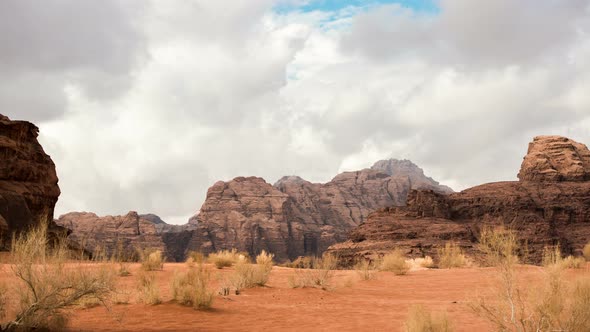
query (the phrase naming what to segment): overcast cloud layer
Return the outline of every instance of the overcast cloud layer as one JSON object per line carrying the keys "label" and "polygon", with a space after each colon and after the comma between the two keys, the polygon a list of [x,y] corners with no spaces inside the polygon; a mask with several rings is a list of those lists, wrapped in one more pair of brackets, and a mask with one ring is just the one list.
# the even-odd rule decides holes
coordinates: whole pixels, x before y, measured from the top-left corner
{"label": "overcast cloud layer", "polygon": [[228,180],[240,175],[260,175],[271,183],[284,175],[296,174],[312,181],[328,181],[339,171],[365,168],[383,157],[408,158],[424,168],[427,174],[457,190],[485,182],[515,179],[528,142],[537,134],[560,134],[590,144],[590,12],[588,0],[497,0],[491,1],[439,0],[438,11],[420,12],[394,4],[347,7],[332,11],[276,11],[277,0],[116,1],[70,0],[51,1],[3,0],[0,5],[0,113],[34,122],[42,129],[40,140],[57,165],[62,192],[56,212],[91,211],[101,214],[121,214],[131,210],[156,213],[169,222],[183,223],[200,208],[208,187],[218,180]]}

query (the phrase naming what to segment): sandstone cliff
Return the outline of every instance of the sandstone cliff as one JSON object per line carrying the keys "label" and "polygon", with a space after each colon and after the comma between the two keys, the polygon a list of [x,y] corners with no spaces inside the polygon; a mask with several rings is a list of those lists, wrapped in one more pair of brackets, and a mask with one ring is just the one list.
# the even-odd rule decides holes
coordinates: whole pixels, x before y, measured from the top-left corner
{"label": "sandstone cliff", "polygon": [[41,222],[47,222],[50,226],[50,230],[57,231],[62,231],[53,224],[54,207],[60,193],[55,166],[51,159],[44,151],[37,139],[39,129],[34,125],[25,121],[12,121],[7,117],[0,114],[0,235],[1,240],[0,247],[5,250],[12,233],[24,230]]}
{"label": "sandstone cliff", "polygon": [[564,254],[580,255],[582,247],[590,240],[590,183],[588,176],[590,169],[590,153],[586,146],[566,138],[555,136],[540,136],[534,138],[523,161],[518,182],[502,182],[485,184],[446,196],[430,191],[414,191],[409,195],[407,207],[382,209],[370,215],[366,222],[351,232],[348,241],[334,245],[329,250],[341,256],[344,263],[349,263],[361,256],[372,256],[396,248],[402,248],[410,256],[436,255],[437,250],[447,241],[452,240],[459,242],[469,255],[477,255],[476,245],[481,227],[505,225],[517,230],[522,241],[528,243],[530,261],[534,263],[540,262],[544,246],[559,243]]}
{"label": "sandstone cliff", "polygon": [[[190,222],[197,226],[186,250],[198,250],[206,253],[223,249],[236,248],[254,255],[263,250],[272,251],[278,260],[292,259],[305,255],[319,255],[331,245],[344,240],[350,230],[363,222],[371,211],[388,206],[401,206],[405,204],[408,191],[415,188],[427,188],[442,193],[447,193],[451,190],[426,177],[421,169],[408,161],[389,160],[376,164],[373,169],[367,169],[339,174],[329,182],[324,184],[312,183],[295,176],[283,177],[273,186],[256,177],[240,177],[228,182],[219,182],[209,189],[206,200],[197,216]],[[379,169],[383,164],[386,169]]]}

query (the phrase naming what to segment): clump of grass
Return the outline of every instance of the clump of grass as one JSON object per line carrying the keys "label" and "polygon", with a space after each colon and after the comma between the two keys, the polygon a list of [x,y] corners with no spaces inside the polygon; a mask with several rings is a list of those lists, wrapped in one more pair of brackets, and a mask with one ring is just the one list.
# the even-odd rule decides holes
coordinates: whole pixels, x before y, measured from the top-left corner
{"label": "clump of grass", "polygon": [[433,257],[427,256],[426,255],[420,263],[420,266],[426,268],[431,268],[434,266],[434,262],[432,258]]}
{"label": "clump of grass", "polygon": [[406,261],[405,255],[403,253],[400,249],[396,249],[386,254],[382,257],[379,269],[382,271],[387,271],[392,272],[397,275],[405,275],[410,270],[411,266]]}
{"label": "clump of grass", "polygon": [[355,264],[354,268],[361,279],[362,280],[371,280],[375,278],[376,276],[376,269],[375,264],[370,260],[362,258],[357,264]]}
{"label": "clump of grass", "polygon": [[501,227],[493,228],[485,227],[480,234],[480,240],[478,246],[479,251],[483,254],[483,260],[486,265],[495,267],[504,266],[512,267],[514,265],[518,263],[519,242],[515,231]]}
{"label": "clump of grass", "polygon": [[250,264],[245,261],[238,261],[234,269],[234,273],[230,279],[232,284],[238,294],[243,289],[258,286],[264,286],[267,282],[272,271],[274,254],[270,254],[263,250],[256,258],[256,264]]}
{"label": "clump of grass", "polygon": [[586,261],[590,261],[590,242],[584,246],[583,251],[583,256],[585,257]]}
{"label": "clump of grass", "polygon": [[293,288],[314,287],[326,290],[330,287],[331,280],[337,267],[337,258],[330,254],[325,254],[320,258],[313,259],[311,268],[305,269],[299,269],[295,270],[295,276],[291,276],[289,279],[289,285]]}
{"label": "clump of grass", "polygon": [[563,259],[562,264],[563,264],[565,268],[576,269],[580,269],[584,267],[586,262],[586,260],[582,257],[575,257],[571,255]]}
{"label": "clump of grass", "polygon": [[38,329],[61,330],[67,322],[66,310],[82,303],[95,301],[106,306],[114,289],[114,273],[108,264],[100,263],[93,266],[88,266],[84,264],[71,263],[65,266],[71,256],[64,239],[53,240],[50,246],[47,240],[47,223],[41,223],[41,225],[13,238],[11,248],[11,255],[13,262],[11,266],[12,271],[17,278],[16,294],[20,300],[17,313],[16,319],[3,326],[6,330],[29,330]]}
{"label": "clump of grass", "polygon": [[303,257],[299,257],[292,262],[288,262],[283,264],[284,267],[302,269],[309,269],[313,267],[313,262],[314,258],[312,257],[305,256]]}
{"label": "clump of grass", "polygon": [[236,249],[230,250],[223,250],[216,253],[209,254],[208,261],[212,263],[219,269],[226,267],[230,267],[240,261],[244,261],[246,260],[245,256],[238,253]]}
{"label": "clump of grass", "polygon": [[186,262],[188,266],[198,265],[202,265],[205,261],[205,256],[200,252],[194,251],[190,251],[187,256]]}
{"label": "clump of grass", "polygon": [[209,285],[211,277],[211,272],[200,263],[196,267],[192,267],[185,273],[175,271],[172,282],[173,298],[179,303],[183,305],[190,306],[198,310],[209,309],[212,305],[214,298],[214,292],[210,290]]}
{"label": "clump of grass", "polygon": [[467,259],[459,245],[453,241],[445,243],[445,247],[438,249],[439,259],[438,267],[447,269],[463,267],[467,265]]}
{"label": "clump of grass", "polygon": [[572,287],[564,280],[563,272],[565,267],[558,247],[547,247],[544,252],[543,262],[545,266],[545,278],[541,285],[535,285],[535,289],[531,291],[522,285],[517,277],[518,272],[516,268],[517,260],[513,257],[518,250],[518,246],[514,232],[502,229],[488,230],[487,239],[492,241],[482,241],[480,245],[487,247],[487,251],[481,250],[490,254],[489,260],[494,261],[497,269],[497,283],[491,293],[496,294],[494,298],[479,297],[476,301],[470,304],[471,308],[479,315],[485,318],[493,324],[496,330],[505,331],[551,331],[558,330],[578,332],[587,331],[590,323],[590,278],[586,276],[581,279]]}
{"label": "clump of grass", "polygon": [[140,270],[137,274],[137,279],[138,301],[145,304],[156,305],[161,303],[160,291],[157,280],[156,275],[153,271]]}
{"label": "clump of grass", "polygon": [[455,331],[446,313],[437,313],[433,314],[421,305],[415,305],[410,308],[408,317],[405,323],[405,332],[450,332]]}
{"label": "clump of grass", "polygon": [[163,259],[161,250],[149,249],[144,249],[139,252],[140,261],[141,265],[141,269],[145,271],[154,271],[163,269]]}

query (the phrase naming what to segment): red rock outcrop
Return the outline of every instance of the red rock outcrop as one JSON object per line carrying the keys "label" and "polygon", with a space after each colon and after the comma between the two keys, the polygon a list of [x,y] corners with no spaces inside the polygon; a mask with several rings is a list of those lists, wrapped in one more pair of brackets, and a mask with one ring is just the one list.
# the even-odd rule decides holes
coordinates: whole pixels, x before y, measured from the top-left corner
{"label": "red rock outcrop", "polygon": [[52,160],[44,151],[37,139],[39,129],[34,125],[25,121],[12,121],[7,117],[0,114],[0,229],[2,242],[0,247],[6,249],[8,240],[13,232],[18,232],[26,229],[41,222],[48,222],[52,231],[62,231],[54,226],[53,221],[54,207],[60,194],[55,166]]}
{"label": "red rock outcrop", "polygon": [[136,253],[138,249],[157,249],[162,251],[167,254],[166,247],[162,238],[161,234],[157,232],[156,225],[150,219],[141,217],[135,212],[132,211],[123,216],[110,216],[100,217],[93,213],[81,212],[73,212],[60,216],[56,223],[72,231],[69,238],[78,243],[89,252],[94,252],[98,249],[106,251],[107,255],[111,255],[118,249],[122,249],[126,255],[132,255]]}
{"label": "red rock outcrop", "polygon": [[[450,188],[442,186],[424,175],[421,169],[408,161],[401,161],[404,167],[392,168],[388,170],[370,169],[339,174],[331,181],[325,184],[312,183],[295,176],[283,177],[273,187],[260,178],[252,177],[246,178],[240,177],[228,182],[219,182],[209,189],[206,200],[199,213],[191,222],[196,228],[187,250],[199,250],[206,253],[223,249],[236,248],[254,255],[264,249],[274,253],[278,260],[292,259],[305,255],[319,255],[331,245],[344,240],[350,230],[362,223],[370,212],[386,206],[400,206],[405,204],[407,193],[414,188],[427,188],[442,192],[449,192]],[[394,166],[398,161],[387,161],[383,164],[389,163]]]}
{"label": "red rock outcrop", "polygon": [[516,230],[521,240],[528,245],[529,258],[532,263],[540,263],[544,246],[560,243],[563,254],[580,255],[583,247],[590,239],[590,182],[587,177],[587,163],[590,153],[584,145],[562,137],[543,136],[534,138],[523,161],[518,182],[501,182],[485,184],[445,196],[429,191],[414,191],[409,195],[407,207],[382,209],[370,215],[366,222],[351,232],[348,241],[334,245],[328,250],[339,255],[346,265],[361,256],[373,256],[397,248],[402,248],[410,256],[437,256],[437,249],[450,240],[457,241],[471,257],[479,255],[476,249],[479,233],[484,226],[507,226]]}

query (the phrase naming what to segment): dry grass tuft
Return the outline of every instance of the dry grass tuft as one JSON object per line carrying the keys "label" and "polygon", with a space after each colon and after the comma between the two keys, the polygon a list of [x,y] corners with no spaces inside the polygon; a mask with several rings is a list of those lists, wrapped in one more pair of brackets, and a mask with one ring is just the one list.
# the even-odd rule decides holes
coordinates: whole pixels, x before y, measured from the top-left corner
{"label": "dry grass tuft", "polygon": [[11,255],[13,262],[11,269],[19,281],[15,288],[16,294],[20,300],[16,319],[3,326],[6,330],[23,330],[42,329],[59,330],[63,328],[67,322],[66,310],[82,303],[97,302],[106,306],[114,289],[114,271],[110,269],[110,265],[101,263],[90,266],[80,263],[76,266],[65,266],[70,256],[65,239],[60,239],[49,246],[47,240],[47,225],[43,223],[40,226],[13,238],[11,249]]}
{"label": "dry grass tuft", "polygon": [[139,250],[139,254],[141,265],[141,269],[145,271],[154,271],[163,269],[163,259],[161,250],[149,249]]}
{"label": "dry grass tuft", "polygon": [[383,256],[381,260],[379,269],[382,271],[387,271],[395,273],[397,275],[405,275],[410,270],[411,266],[406,261],[405,255],[403,253],[400,249],[396,249],[391,252]]}
{"label": "dry grass tuft", "polygon": [[208,259],[209,262],[214,264],[219,270],[225,267],[230,267],[235,264],[241,261],[245,261],[248,259],[243,255],[239,254],[235,248],[231,250],[223,250],[216,253],[209,254]]}
{"label": "dry grass tuft", "polygon": [[330,254],[325,254],[320,258],[312,259],[312,264],[311,268],[305,269],[299,269],[295,270],[295,276],[289,277],[289,285],[293,288],[315,287],[325,290],[329,289],[332,278],[337,267],[337,258]]}
{"label": "dry grass tuft", "polygon": [[139,302],[152,305],[156,305],[161,303],[160,292],[157,280],[156,274],[152,271],[140,270],[137,274],[137,279],[138,301]]}
{"label": "dry grass tuft", "polygon": [[236,264],[234,273],[230,278],[230,282],[235,289],[237,294],[239,294],[240,290],[257,286],[264,286],[268,281],[273,265],[274,254],[270,254],[263,250],[256,258],[256,264],[250,264],[245,261],[240,261]]}
{"label": "dry grass tuft", "polygon": [[434,264],[432,257],[428,256],[425,256],[420,263],[420,266],[426,268],[431,268],[435,265]]}
{"label": "dry grass tuft", "polygon": [[438,267],[448,269],[454,268],[458,268],[466,266],[468,262],[462,250],[458,244],[454,242],[446,242],[444,248],[438,249],[439,259]]}
{"label": "dry grass tuft", "polygon": [[361,280],[371,280],[375,278],[376,276],[376,268],[375,263],[370,260],[362,258],[354,267],[354,270],[356,270],[358,275],[360,276]]}
{"label": "dry grass tuft", "polygon": [[186,262],[189,267],[191,267],[195,265],[200,265],[204,263],[205,261],[205,256],[200,252],[194,251],[190,251],[187,256]]}
{"label": "dry grass tuft", "polygon": [[580,269],[586,266],[586,260],[582,257],[575,257],[571,255],[563,259],[562,264],[563,264],[565,268],[576,269]]}
{"label": "dry grass tuft", "polygon": [[214,297],[214,292],[210,290],[209,285],[211,277],[211,272],[201,264],[199,264],[195,267],[190,267],[187,273],[180,273],[175,271],[172,282],[173,298],[182,305],[191,306],[195,309],[200,310],[209,309],[212,305]]}
{"label": "dry grass tuft", "polygon": [[454,331],[453,327],[446,313],[437,313],[433,314],[421,305],[416,305],[411,307],[405,325],[405,332],[450,332]]}

